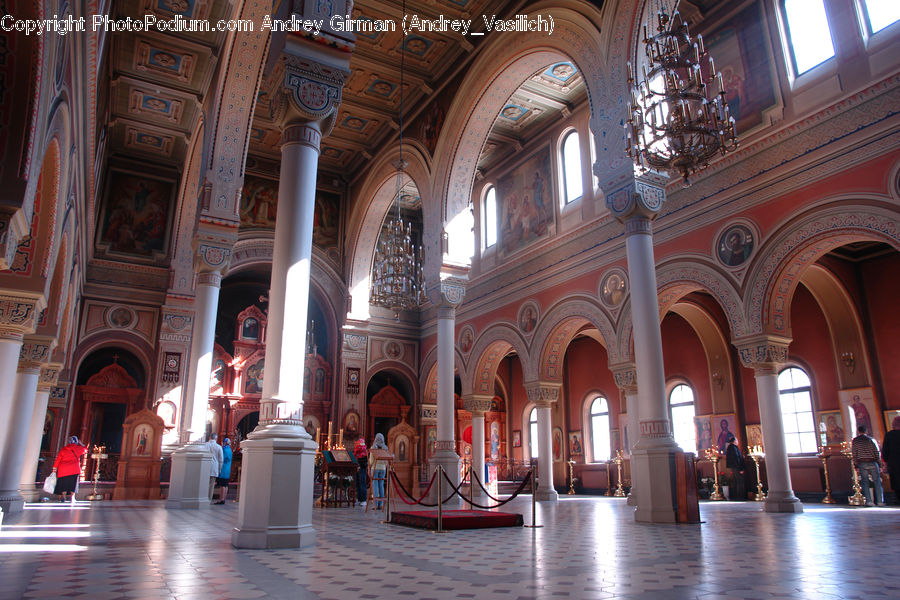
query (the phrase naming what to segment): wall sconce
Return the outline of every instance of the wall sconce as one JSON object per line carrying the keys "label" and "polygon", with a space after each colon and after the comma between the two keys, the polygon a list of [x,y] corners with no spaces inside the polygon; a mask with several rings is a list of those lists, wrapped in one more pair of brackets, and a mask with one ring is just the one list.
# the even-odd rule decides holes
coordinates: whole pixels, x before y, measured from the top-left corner
{"label": "wall sconce", "polygon": [[712,375],[712,379],[715,384],[720,388],[720,390],[724,388],[725,383],[724,378],[721,373],[717,371],[713,371]]}
{"label": "wall sconce", "polygon": [[852,375],[855,369],[855,356],[852,351],[842,352],[840,356],[842,362]]}

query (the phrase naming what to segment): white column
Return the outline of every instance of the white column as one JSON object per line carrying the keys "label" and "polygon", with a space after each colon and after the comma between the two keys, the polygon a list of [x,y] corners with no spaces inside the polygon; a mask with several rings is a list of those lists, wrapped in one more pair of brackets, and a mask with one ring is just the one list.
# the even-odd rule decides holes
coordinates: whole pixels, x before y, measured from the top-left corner
{"label": "white column", "polygon": [[[627,419],[629,435],[629,446],[627,449],[631,455],[639,435],[638,397],[636,386],[629,386],[624,389],[625,399],[627,410]],[[627,499],[628,506],[637,506],[637,495],[633,475],[632,477],[632,484]],[[632,469],[634,463],[633,458],[630,458]]]}
{"label": "white column", "polygon": [[[472,412],[472,470],[477,476],[479,481],[486,487],[485,482],[485,420],[483,412]],[[472,478],[473,492],[473,498],[476,502],[483,499],[484,496],[480,486]]]}
{"label": "white column", "polygon": [[802,512],[802,504],[793,492],[792,488],[781,413],[777,376],[777,367],[773,365],[762,365],[755,368],[755,377],[765,453],[765,465],[769,489],[764,508],[766,512],[788,512],[797,513]]}
{"label": "white column", "polygon": [[215,337],[215,329],[222,275],[217,272],[201,272],[198,276],[198,281],[195,299],[195,313],[191,343],[190,367],[188,371],[188,388],[181,416],[183,442],[203,442],[205,437]]}
{"label": "white column", "polygon": [[[209,507],[209,479],[211,475],[211,457],[204,444],[208,406],[210,377],[212,370],[215,328],[222,275],[216,271],[199,273],[196,293],[190,358],[186,386],[179,422],[181,430],[180,438],[183,445],[171,454],[172,465],[166,507],[172,509],[196,509]],[[212,247],[201,244],[198,250],[197,262],[202,265],[214,251]],[[225,251],[220,248],[215,248],[216,257]]]}
{"label": "white column", "polygon": [[49,365],[42,367],[27,436],[27,440],[20,483],[20,490],[26,501],[34,501],[40,496],[39,492],[35,487],[37,467],[40,453],[40,447],[43,436],[43,431],[51,387],[55,384],[61,365]]}
{"label": "white column", "polygon": [[[454,349],[455,308],[459,304],[450,302],[443,296],[438,307],[437,336],[437,437],[435,444],[435,451],[430,461],[432,468],[436,469],[437,465],[441,465],[444,471],[454,486],[459,485],[459,456],[456,451],[455,430],[454,375],[455,366]],[[436,501],[437,485],[432,487],[432,501]],[[442,483],[442,489],[446,490],[448,485],[445,479]],[[451,500],[452,504],[457,504],[459,500]],[[474,424],[473,426],[473,443],[474,441]]]}
{"label": "white column", "polygon": [[558,501],[558,495],[553,484],[553,471],[551,409],[550,402],[537,405],[537,419],[538,439],[539,459],[538,486],[536,490],[536,499],[540,501]]}
{"label": "white column", "polygon": [[313,497],[315,443],[303,427],[303,374],[315,197],[315,186],[321,134],[320,122],[288,124],[283,131],[282,154],[266,346],[266,372],[260,409],[260,425],[242,444],[243,455],[238,522],[232,534],[232,546],[244,548],[303,547],[314,543],[315,532],[311,524]]}
{"label": "white column", "polygon": [[630,297],[632,313],[635,359],[638,393],[638,413],[640,437],[632,451],[632,482],[638,489],[635,519],[640,522],[676,522],[674,472],[671,457],[678,448],[674,441],[666,403],[665,382],[651,226],[650,217],[635,213],[625,221],[626,251],[631,289]]}
{"label": "white column", "polygon": [[3,453],[3,459],[0,463],[0,508],[7,513],[18,512],[23,509],[24,499],[18,490],[21,478],[29,428],[34,406],[41,366],[40,363],[26,360],[21,362],[15,379],[11,410],[7,413],[8,427]]}
{"label": "white column", "polygon": [[[12,406],[14,390],[14,385],[23,339],[23,334],[14,332],[0,331],[0,383],[0,415],[8,415]],[[10,426],[7,419],[0,417],[0,463],[5,462],[4,450]]]}

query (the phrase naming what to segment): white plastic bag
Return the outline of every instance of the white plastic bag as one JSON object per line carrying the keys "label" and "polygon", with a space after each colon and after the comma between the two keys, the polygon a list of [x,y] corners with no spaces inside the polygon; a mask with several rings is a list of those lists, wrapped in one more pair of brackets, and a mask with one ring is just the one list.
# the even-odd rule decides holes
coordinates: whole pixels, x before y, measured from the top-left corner
{"label": "white plastic bag", "polygon": [[57,476],[55,472],[51,472],[51,474],[47,476],[43,485],[43,491],[49,494],[54,494],[57,480]]}

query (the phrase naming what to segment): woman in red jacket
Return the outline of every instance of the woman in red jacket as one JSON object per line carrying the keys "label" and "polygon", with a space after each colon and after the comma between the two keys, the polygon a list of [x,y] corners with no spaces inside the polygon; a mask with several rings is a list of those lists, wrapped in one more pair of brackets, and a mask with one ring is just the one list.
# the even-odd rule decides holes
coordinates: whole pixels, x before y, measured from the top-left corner
{"label": "woman in red jacket", "polygon": [[59,451],[53,466],[53,471],[57,476],[57,481],[54,493],[62,496],[63,501],[67,500],[66,493],[70,494],[70,498],[74,502],[76,488],[81,469],[81,459],[88,449],[81,444],[76,436],[70,436],[68,444]]}

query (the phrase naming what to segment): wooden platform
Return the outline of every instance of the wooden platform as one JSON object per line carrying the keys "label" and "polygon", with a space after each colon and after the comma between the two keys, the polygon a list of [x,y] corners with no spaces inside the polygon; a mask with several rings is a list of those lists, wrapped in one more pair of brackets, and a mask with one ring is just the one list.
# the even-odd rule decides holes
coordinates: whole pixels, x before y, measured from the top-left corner
{"label": "wooden platform", "polygon": [[[522,514],[490,511],[470,510],[449,510],[443,512],[443,519],[442,528],[446,530],[461,529],[505,527],[521,527],[524,522]],[[438,515],[436,510],[421,511],[395,512],[391,514],[391,523],[434,530],[438,528]]]}

